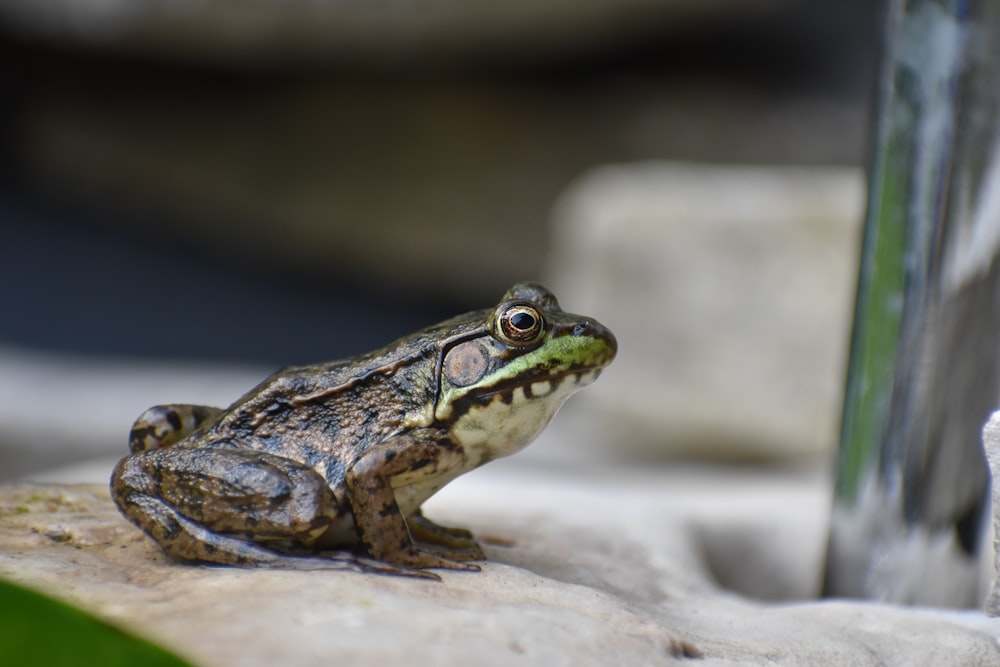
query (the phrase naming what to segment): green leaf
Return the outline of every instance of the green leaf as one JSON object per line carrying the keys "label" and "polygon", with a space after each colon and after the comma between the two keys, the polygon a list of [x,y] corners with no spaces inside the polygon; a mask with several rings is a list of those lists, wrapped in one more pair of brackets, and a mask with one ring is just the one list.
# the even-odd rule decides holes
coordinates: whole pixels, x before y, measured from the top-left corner
{"label": "green leaf", "polygon": [[145,667],[191,667],[188,663],[152,643],[130,635],[78,609],[32,590],[0,580],[0,663],[14,667],[43,666],[47,667],[82,666],[121,667],[141,665]]}

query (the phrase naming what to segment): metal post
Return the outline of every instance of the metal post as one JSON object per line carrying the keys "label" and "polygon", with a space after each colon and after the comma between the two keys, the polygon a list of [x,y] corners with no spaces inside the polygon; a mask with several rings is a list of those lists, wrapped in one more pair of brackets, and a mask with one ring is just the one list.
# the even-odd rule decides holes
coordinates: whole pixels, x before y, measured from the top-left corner
{"label": "metal post", "polygon": [[981,427],[992,410],[1000,406],[1000,262],[993,261],[1000,252],[1000,1],[888,0],[886,46],[878,96],[877,125],[870,168],[868,204],[842,422],[834,504],[824,586],[826,595],[872,598],[903,603],[964,607],[979,604],[985,591],[982,562],[989,546],[986,533],[988,475],[979,439]]}

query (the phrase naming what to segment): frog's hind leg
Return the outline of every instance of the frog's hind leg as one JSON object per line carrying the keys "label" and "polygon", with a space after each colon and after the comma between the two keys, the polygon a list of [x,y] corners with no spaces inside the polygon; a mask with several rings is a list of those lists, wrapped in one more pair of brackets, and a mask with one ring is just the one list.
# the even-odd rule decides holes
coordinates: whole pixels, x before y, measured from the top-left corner
{"label": "frog's hind leg", "polygon": [[182,404],[154,405],[138,417],[131,428],[129,439],[129,446],[132,453],[136,453],[166,447],[178,442],[205,425],[213,421],[223,413],[223,409],[207,406]]}
{"label": "frog's hind leg", "polygon": [[338,515],[336,498],[324,479],[313,470],[297,462],[262,452],[228,448],[193,448],[182,446],[151,450],[127,457],[117,464],[111,479],[112,497],[124,515],[158,542],[167,554],[181,559],[241,566],[285,567],[299,569],[349,569],[367,572],[424,576],[430,573],[408,571],[344,552],[323,553],[321,557],[301,557],[294,552],[310,552],[319,538],[346,520]]}

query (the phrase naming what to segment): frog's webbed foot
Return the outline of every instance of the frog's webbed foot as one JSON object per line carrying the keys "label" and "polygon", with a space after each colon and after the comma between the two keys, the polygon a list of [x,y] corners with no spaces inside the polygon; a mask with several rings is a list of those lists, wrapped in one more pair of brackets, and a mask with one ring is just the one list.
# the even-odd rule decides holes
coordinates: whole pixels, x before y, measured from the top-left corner
{"label": "frog's webbed foot", "polygon": [[270,553],[273,557],[265,561],[255,562],[252,566],[266,569],[319,570],[343,570],[371,574],[401,576],[440,581],[441,577],[435,573],[420,569],[404,567],[387,563],[347,551],[322,551],[304,555]]}
{"label": "frog's webbed foot", "polygon": [[168,543],[160,541],[167,553],[180,559],[250,568],[314,571],[348,571],[371,574],[403,576],[440,581],[440,577],[431,572],[395,566],[346,551],[327,551],[315,553],[273,550],[236,536],[211,532],[203,526],[183,516],[161,499],[148,497],[141,501],[158,526],[164,528],[174,536]]}
{"label": "frog's webbed foot", "polygon": [[443,526],[432,521],[424,516],[420,509],[407,518],[407,523],[411,537],[425,547],[444,557],[460,561],[477,560],[485,560],[486,556],[481,547],[473,538],[472,533],[466,529]]}
{"label": "frog's webbed foot", "polygon": [[433,548],[424,548],[420,546],[413,546],[405,550],[402,550],[392,555],[391,562],[404,568],[434,568],[458,570],[477,572],[481,570],[480,566],[465,562],[460,558],[454,557],[449,553]]}

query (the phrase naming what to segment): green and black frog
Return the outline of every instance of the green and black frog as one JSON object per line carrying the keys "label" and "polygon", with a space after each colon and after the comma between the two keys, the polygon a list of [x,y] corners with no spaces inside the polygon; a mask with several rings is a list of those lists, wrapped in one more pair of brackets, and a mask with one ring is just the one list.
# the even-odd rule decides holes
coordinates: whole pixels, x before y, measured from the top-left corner
{"label": "green and black frog", "polygon": [[569,395],[592,382],[616,355],[617,343],[611,332],[593,319],[563,312],[553,294],[536,283],[519,283],[510,288],[496,307],[468,313],[412,334],[374,352],[332,362],[282,369],[225,409],[193,405],[163,405],[150,408],[137,419],[130,434],[131,453],[118,463],[111,478],[112,497],[125,516],[157,541],[167,554],[181,559],[245,566],[295,566],[303,564],[437,578],[423,568],[480,569],[469,561],[484,560],[483,551],[468,531],[435,524],[422,515],[421,504],[454,478],[492,460],[518,451],[535,439]]}

